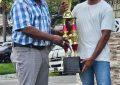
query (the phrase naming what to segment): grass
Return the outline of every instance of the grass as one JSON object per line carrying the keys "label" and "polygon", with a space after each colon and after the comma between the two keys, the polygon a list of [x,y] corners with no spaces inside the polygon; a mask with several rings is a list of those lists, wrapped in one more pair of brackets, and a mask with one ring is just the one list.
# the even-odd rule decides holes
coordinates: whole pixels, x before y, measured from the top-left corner
{"label": "grass", "polygon": [[14,67],[12,63],[4,63],[0,64],[0,75],[8,74],[12,74],[16,72]]}
{"label": "grass", "polygon": [[[11,74],[16,73],[15,69],[12,63],[1,63],[0,66],[0,75]],[[59,72],[53,72],[49,73],[49,76],[59,76],[60,75]]]}
{"label": "grass", "polygon": [[49,76],[59,76],[60,75],[59,72],[53,72],[49,73]]}

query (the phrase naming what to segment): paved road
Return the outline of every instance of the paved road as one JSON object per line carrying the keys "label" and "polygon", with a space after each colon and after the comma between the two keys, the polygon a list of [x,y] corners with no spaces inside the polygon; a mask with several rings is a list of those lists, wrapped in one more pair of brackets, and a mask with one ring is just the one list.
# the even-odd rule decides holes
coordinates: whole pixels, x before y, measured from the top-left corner
{"label": "paved road", "polygon": [[18,83],[17,79],[13,79],[11,80],[0,80],[0,85],[19,85],[16,83]]}
{"label": "paved road", "polygon": [[57,77],[50,77],[49,80],[49,85],[81,85],[81,81],[80,83],[79,78],[78,76],[59,76]]}
{"label": "paved road", "polygon": [[[50,77],[49,80],[49,85],[81,85],[80,80],[79,82],[79,77],[77,76],[59,76],[57,77]],[[13,79],[9,80],[0,80],[0,85],[18,85],[18,80],[16,79]]]}

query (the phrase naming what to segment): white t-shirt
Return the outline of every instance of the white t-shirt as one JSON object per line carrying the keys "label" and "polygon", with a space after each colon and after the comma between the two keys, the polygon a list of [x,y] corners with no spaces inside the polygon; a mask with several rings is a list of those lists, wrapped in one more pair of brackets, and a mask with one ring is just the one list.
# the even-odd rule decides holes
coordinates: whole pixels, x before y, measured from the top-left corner
{"label": "white t-shirt", "polygon": [[[86,1],[77,5],[78,6],[75,6],[72,12],[74,16],[75,18],[76,16],[76,22],[78,33],[79,38],[78,41],[79,45],[78,46],[78,55],[83,59],[85,59],[91,57],[97,45],[99,40],[100,40],[102,34],[101,30],[107,29],[108,30],[113,30],[114,24],[114,16],[112,7],[106,2],[103,0],[100,1],[100,2],[94,5],[90,5],[89,6],[88,1]],[[99,61],[109,61],[110,59],[109,60],[110,54],[110,50],[108,44],[107,44],[104,49],[103,49],[101,53],[97,58],[96,60]]]}

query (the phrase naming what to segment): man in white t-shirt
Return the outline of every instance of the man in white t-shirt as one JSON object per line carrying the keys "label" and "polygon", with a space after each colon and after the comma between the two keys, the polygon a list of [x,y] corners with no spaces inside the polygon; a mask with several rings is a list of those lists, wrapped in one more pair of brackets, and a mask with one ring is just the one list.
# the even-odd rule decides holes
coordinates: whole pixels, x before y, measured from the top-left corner
{"label": "man in white t-shirt", "polygon": [[72,12],[74,16],[75,18],[76,16],[76,23],[78,31],[79,41],[78,54],[81,58],[85,60],[85,62],[82,71],[83,72],[82,75],[80,75],[81,80],[83,84],[84,85],[94,85],[94,74],[95,74],[97,82],[97,85],[111,85],[110,70],[110,50],[107,42],[108,42],[111,32],[114,26],[114,19],[112,7],[105,1],[103,0],[88,0],[75,6]]}

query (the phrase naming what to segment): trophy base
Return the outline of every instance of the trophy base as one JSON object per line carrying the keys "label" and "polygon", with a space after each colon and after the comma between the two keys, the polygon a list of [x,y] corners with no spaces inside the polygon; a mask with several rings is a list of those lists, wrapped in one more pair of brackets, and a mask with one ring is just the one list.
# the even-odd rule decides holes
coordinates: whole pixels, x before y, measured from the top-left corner
{"label": "trophy base", "polygon": [[63,60],[63,65],[64,71],[62,71],[66,74],[72,74],[81,73],[81,72],[83,65],[84,64],[80,63],[82,61],[79,56],[77,57],[65,57]]}

